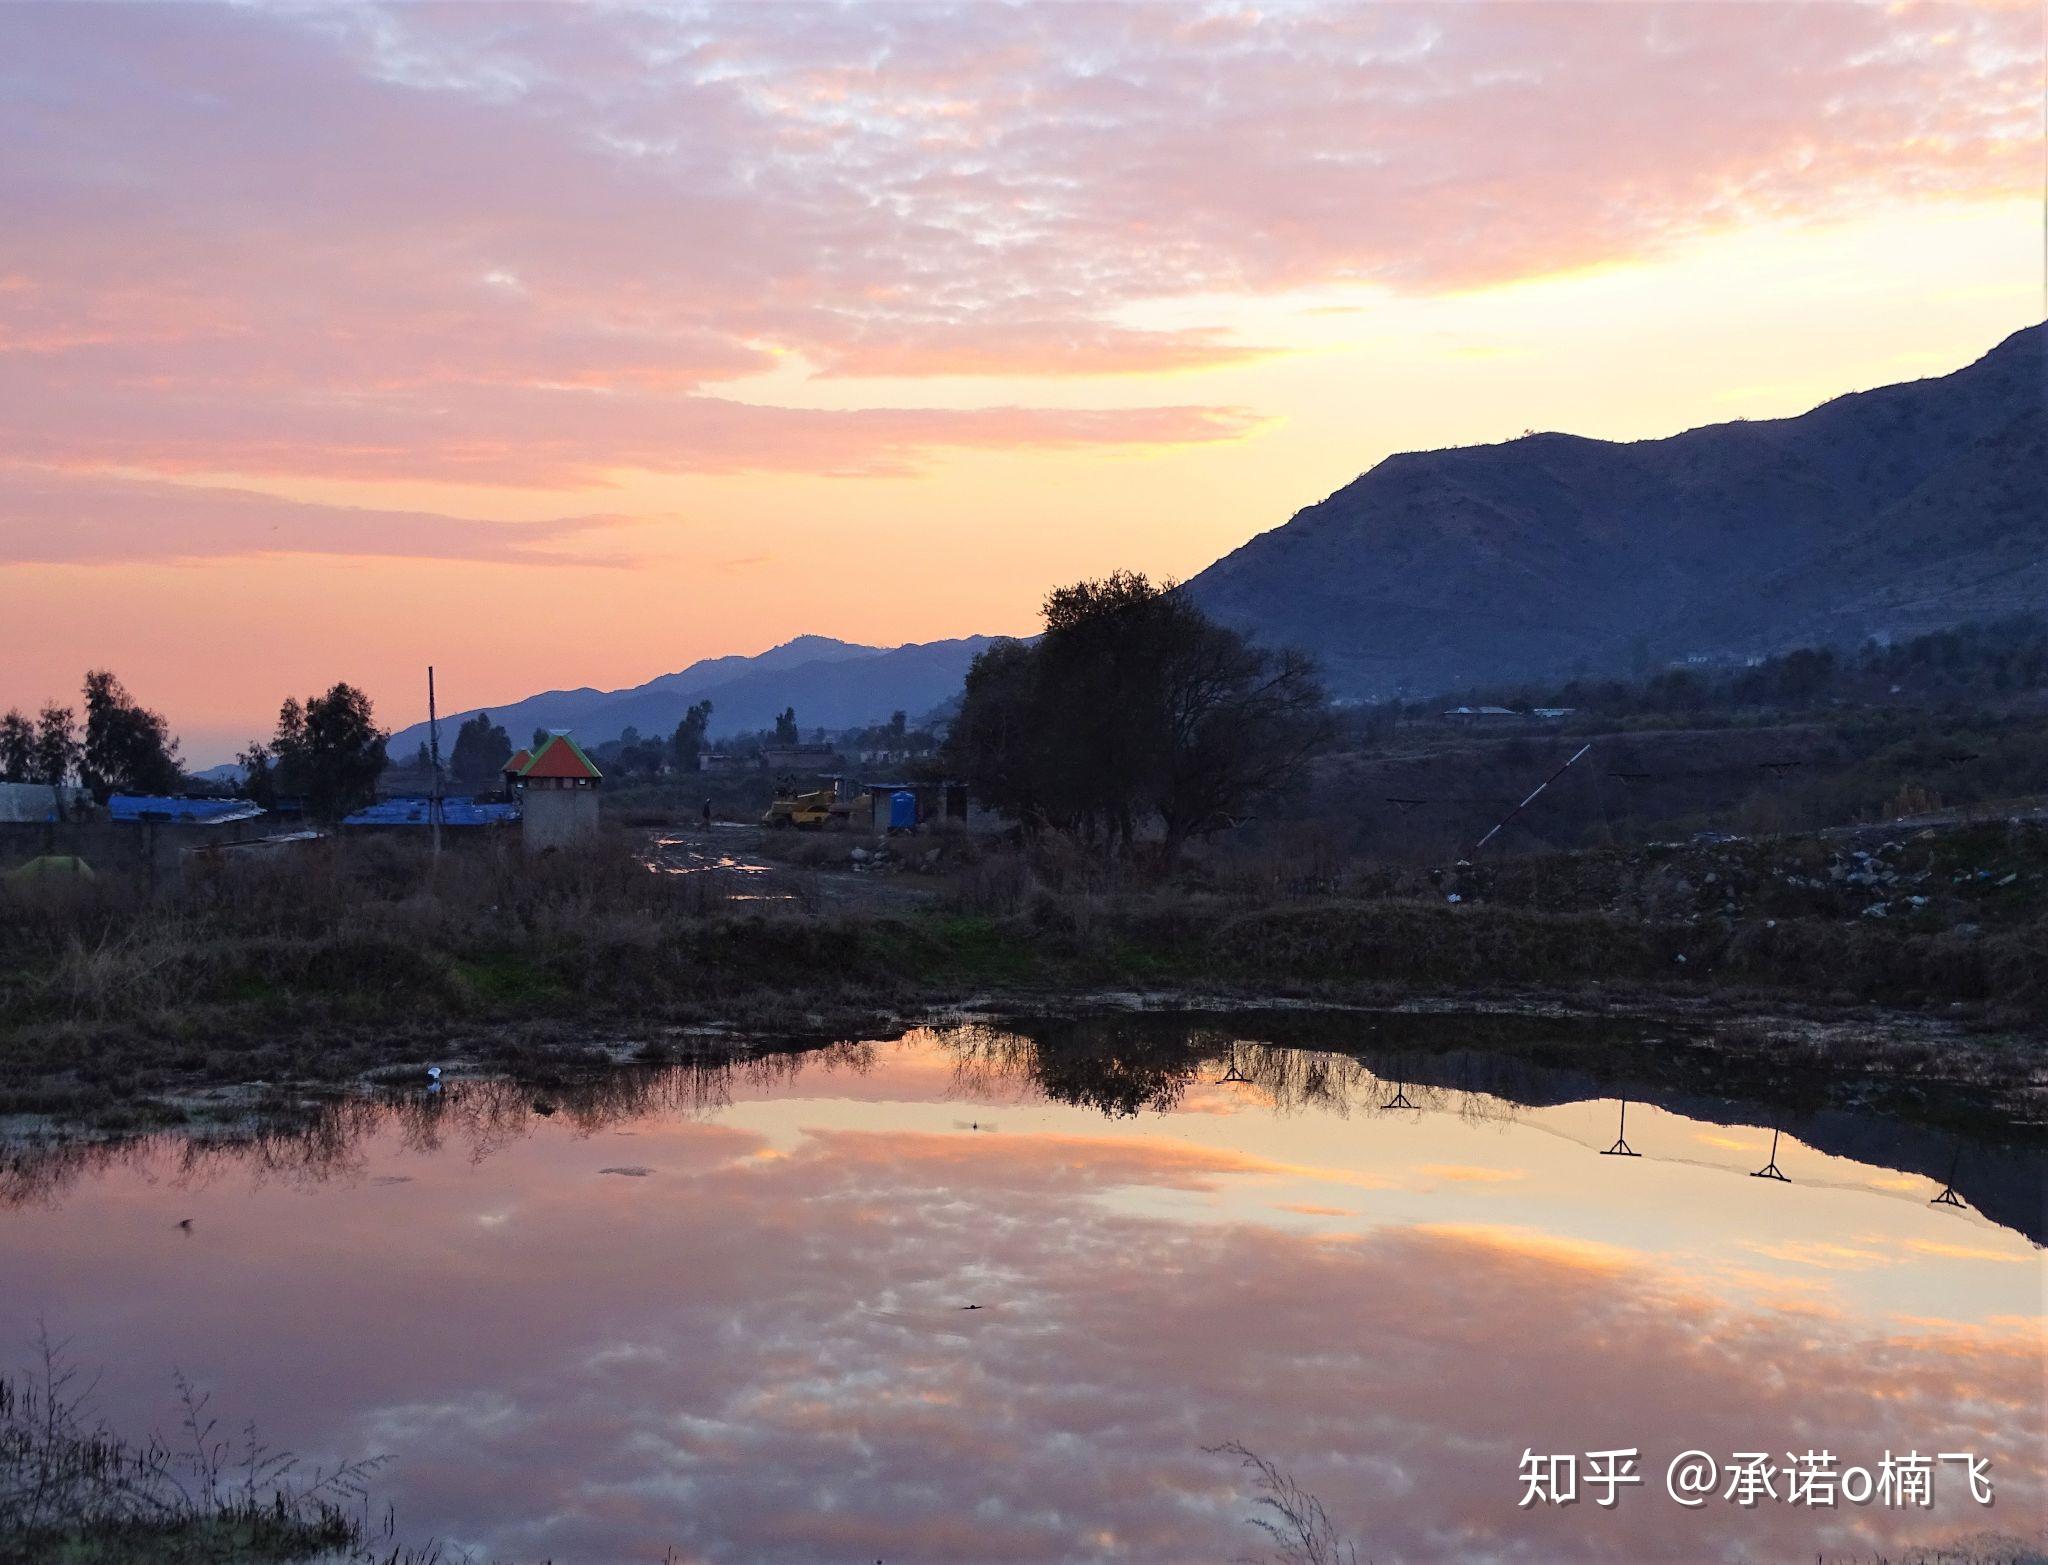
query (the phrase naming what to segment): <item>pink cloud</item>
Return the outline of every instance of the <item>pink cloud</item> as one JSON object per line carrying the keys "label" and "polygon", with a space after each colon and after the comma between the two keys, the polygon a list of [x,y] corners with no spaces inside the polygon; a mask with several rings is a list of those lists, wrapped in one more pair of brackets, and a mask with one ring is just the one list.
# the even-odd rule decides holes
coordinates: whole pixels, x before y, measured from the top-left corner
{"label": "pink cloud", "polygon": [[618,396],[553,387],[482,385],[461,396],[410,391],[247,398],[231,391],[174,393],[139,386],[48,382],[0,358],[0,442],[15,459],[53,467],[138,467],[168,474],[217,472],[352,479],[443,479],[490,484],[566,487],[602,484],[621,467],[669,474],[792,471],[837,476],[892,475],[913,472],[939,449],[1052,449],[1186,443],[1236,438],[1256,428],[1259,420],[1240,408],[1196,406],[1097,410],[1023,407],[960,409],[874,408],[841,412],[771,407],[704,396]]}
{"label": "pink cloud", "polygon": [[1243,415],[1202,406],[1109,413],[767,410],[705,394],[794,353],[826,375],[1072,375],[1201,368],[1264,351],[1218,327],[1138,328],[1121,312],[1154,297],[1370,280],[1423,293],[1666,250],[1697,234],[1761,219],[1823,218],[1894,200],[2038,192],[2042,44],[2030,13],[1941,6],[1306,6],[1268,14],[1167,4],[1011,7],[743,6],[679,13],[549,6],[299,10],[13,7],[0,14],[0,55],[15,86],[0,96],[0,436],[40,461],[206,470],[585,483],[602,470],[904,472],[938,448],[1203,441],[1243,429]]}
{"label": "pink cloud", "polygon": [[626,564],[615,554],[564,551],[560,545],[592,532],[632,524],[633,517],[590,515],[513,525],[428,513],[336,506],[293,501],[246,490],[0,466],[0,564],[123,564],[279,554],[321,554],[530,564]]}
{"label": "pink cloud", "polygon": [[[1381,1559],[1683,1560],[1891,1551],[1978,1513],[1720,1507],[1685,1516],[1648,1487],[1615,1510],[1518,1511],[1518,1453],[1638,1444],[1655,1463],[1683,1449],[1826,1448],[1865,1461],[1887,1446],[1978,1450],[1997,1464],[2000,1518],[2038,1517],[2041,1348],[2033,1321],[1964,1328],[1787,1314],[1633,1253],[1503,1227],[1380,1227],[1343,1246],[1246,1222],[1181,1223],[1094,1198],[1113,1185],[1176,1193],[1261,1171],[1259,1159],[1139,1136],[810,1133],[776,1160],[753,1132],[685,1121],[657,1099],[622,1124],[537,1122],[516,1092],[499,1121],[462,1126],[469,1102],[361,1114],[351,1159],[246,1172],[229,1152],[196,1190],[166,1148],[143,1149],[11,1217],[21,1265],[0,1276],[0,1300],[22,1319],[49,1308],[88,1352],[117,1359],[110,1396],[160,1395],[163,1366],[177,1361],[275,1439],[396,1451],[388,1479],[405,1522],[515,1558],[659,1558],[666,1544],[711,1558],[1174,1562],[1234,1557],[1250,1542],[1237,1475],[1199,1447],[1236,1436],[1294,1466]],[[167,1263],[161,1234],[196,1211],[195,1260]],[[605,1180],[623,1129],[647,1180]],[[362,1176],[400,1169],[408,1182],[380,1188]]]}

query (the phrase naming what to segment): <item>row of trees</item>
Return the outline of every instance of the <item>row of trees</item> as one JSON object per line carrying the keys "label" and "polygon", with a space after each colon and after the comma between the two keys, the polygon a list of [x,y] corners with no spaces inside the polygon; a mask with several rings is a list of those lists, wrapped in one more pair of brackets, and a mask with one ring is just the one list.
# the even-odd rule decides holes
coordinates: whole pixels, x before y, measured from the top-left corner
{"label": "row of trees", "polygon": [[290,697],[282,705],[274,734],[269,742],[255,741],[236,758],[244,769],[244,790],[251,799],[269,809],[286,800],[298,801],[315,818],[334,821],[374,801],[377,780],[385,768],[388,734],[376,726],[372,704],[366,693],[346,683],[338,683],[325,693],[302,702]]}
{"label": "row of trees", "polygon": [[1969,623],[1896,642],[1868,642],[1857,648],[1818,645],[1792,649],[1735,667],[1682,667],[1642,672],[1635,680],[1579,678],[1546,687],[1480,690],[1387,706],[1360,718],[1361,726],[1375,726],[1374,718],[1433,718],[1450,702],[1499,704],[1521,712],[1541,706],[1568,707],[1605,718],[1763,710],[1781,712],[1846,705],[1992,700],[2048,687],[2048,617],[2022,613],[1994,621]]}
{"label": "row of trees", "polygon": [[[708,743],[708,726],[714,706],[706,699],[690,706],[666,741],[658,735],[645,736],[636,727],[627,727],[618,738],[597,745],[590,752],[599,765],[616,777],[657,776],[664,772],[689,773],[699,772]],[[545,731],[537,731],[536,742],[545,739]]]}
{"label": "row of trees", "polygon": [[137,703],[111,671],[93,670],[84,675],[82,695],[84,716],[82,731],[74,708],[47,701],[33,721],[16,708],[0,715],[0,781],[62,785],[75,778],[101,802],[114,792],[169,793],[183,786],[184,778],[178,758],[179,743],[160,714]]}
{"label": "row of trees", "polygon": [[[590,751],[599,764],[615,776],[656,775],[666,771],[689,773],[700,770],[708,742],[708,725],[714,708],[708,699],[691,705],[666,741],[658,736],[643,736],[637,728],[629,727],[617,738],[596,746]],[[487,712],[479,712],[459,725],[447,759],[447,779],[458,787],[479,791],[497,786],[515,749],[508,730]],[[407,764],[422,777],[431,774],[432,760],[424,742]],[[532,731],[530,746],[536,750],[547,742],[551,731],[539,726]]]}
{"label": "row of trees", "polygon": [[[608,774],[621,778],[701,771],[709,745],[709,724],[715,708],[707,698],[690,705],[667,739],[628,726],[618,737],[590,747],[590,754]],[[461,723],[447,761],[450,781],[463,787],[481,789],[495,785],[514,749],[508,732],[485,711]],[[930,732],[909,729],[906,715],[899,711],[886,724],[869,727],[848,738],[857,747],[931,751],[939,742]],[[793,706],[775,715],[772,728],[750,735],[734,735],[728,742],[740,753],[756,752],[767,744],[797,745],[802,736]],[[424,777],[432,769],[427,747],[423,744],[408,764]],[[535,728],[530,744],[537,749],[550,737],[547,728]]]}
{"label": "row of trees", "polygon": [[896,710],[886,724],[877,724],[850,733],[844,737],[849,747],[858,750],[882,750],[913,755],[924,755],[939,748],[939,737],[927,728],[911,729],[905,711]]}
{"label": "row of trees", "polygon": [[1292,783],[1334,733],[1325,694],[1303,654],[1262,648],[1211,620],[1171,584],[1156,585],[1141,574],[1125,572],[1055,590],[1044,603],[1044,633],[1035,642],[1000,641],[975,658],[949,742],[948,758],[984,803],[1028,827],[1067,830],[1112,852],[1127,854],[1156,824],[1168,866],[1192,839],[1238,824]]}
{"label": "row of trees", "polygon": [[[103,804],[113,793],[176,794],[188,785],[179,758],[179,745],[162,714],[137,703],[113,672],[93,669],[83,677],[81,725],[76,708],[47,701],[33,720],[16,708],[0,715],[0,781],[59,785],[75,780]],[[374,799],[376,779],[384,768],[387,735],[376,727],[369,697],[354,687],[340,682],[323,695],[284,702],[272,740],[254,743],[239,756],[249,797],[269,807],[284,799],[300,800],[317,817],[334,820]]]}

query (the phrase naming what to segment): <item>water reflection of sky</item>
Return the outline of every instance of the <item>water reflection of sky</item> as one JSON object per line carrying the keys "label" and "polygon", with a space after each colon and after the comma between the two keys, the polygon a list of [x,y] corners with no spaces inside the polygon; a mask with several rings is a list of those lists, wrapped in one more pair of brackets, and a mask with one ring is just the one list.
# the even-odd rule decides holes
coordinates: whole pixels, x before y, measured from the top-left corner
{"label": "water reflection of sky", "polygon": [[[1376,1560],[1720,1560],[1805,1558],[1987,1529],[2032,1536],[2043,1525],[2041,1252],[1972,1213],[1928,1205],[1928,1183],[1782,1143],[1788,1185],[1752,1179],[1771,1137],[1631,1105],[1627,1130],[1642,1160],[1601,1159],[1616,1127],[1613,1102],[1512,1110],[1495,1100],[1409,1088],[1422,1113],[1375,1111],[1393,1089],[1355,1070],[1335,1094],[1195,1081],[1170,1113],[1111,1119],[1037,1094],[1016,1052],[973,1059],[928,1037],[732,1090],[730,1102],[696,1113],[653,1102],[620,1118],[528,1115],[524,1095],[375,1117],[299,1162],[279,1149],[190,1169],[167,1147],[111,1163],[0,1215],[0,1318],[19,1345],[40,1316],[106,1373],[100,1401],[120,1423],[165,1419],[173,1367],[212,1389],[217,1405],[303,1453],[393,1451],[400,1520],[502,1559],[745,1561],[1222,1561],[1249,1549],[1238,1474],[1201,1447],[1236,1439],[1274,1458],[1318,1492]],[[1940,1479],[1933,1511],[1674,1508],[1648,1485],[1607,1509],[1518,1510],[1520,1452],[1632,1446],[1655,1475],[1677,1451],[1828,1450],[1872,1466],[1888,1447],[1992,1456],[2000,1499],[1984,1512]]]}

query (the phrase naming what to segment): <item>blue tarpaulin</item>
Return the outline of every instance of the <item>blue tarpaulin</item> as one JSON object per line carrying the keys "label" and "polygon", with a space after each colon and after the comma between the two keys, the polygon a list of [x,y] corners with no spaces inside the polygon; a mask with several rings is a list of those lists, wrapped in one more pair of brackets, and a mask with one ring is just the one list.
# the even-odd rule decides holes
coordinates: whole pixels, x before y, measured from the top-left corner
{"label": "blue tarpaulin", "polygon": [[[342,825],[349,827],[428,827],[431,823],[431,800],[423,795],[384,799],[345,818]],[[520,810],[518,804],[480,802],[468,797],[448,797],[441,801],[441,818],[443,826],[453,828],[514,824],[520,820]]]}
{"label": "blue tarpaulin", "polygon": [[256,818],[266,813],[261,807],[246,799],[219,799],[117,794],[110,795],[108,806],[110,818],[117,822],[165,821],[183,824],[220,824]]}

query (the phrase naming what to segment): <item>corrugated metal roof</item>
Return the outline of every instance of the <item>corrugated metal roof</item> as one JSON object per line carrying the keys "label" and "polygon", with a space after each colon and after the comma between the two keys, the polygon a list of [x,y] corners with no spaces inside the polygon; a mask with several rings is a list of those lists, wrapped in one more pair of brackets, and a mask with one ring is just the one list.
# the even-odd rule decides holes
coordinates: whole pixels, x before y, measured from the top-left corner
{"label": "corrugated metal roof", "polygon": [[534,753],[519,773],[520,778],[586,778],[598,781],[604,775],[568,734],[555,733]]}
{"label": "corrugated metal roof", "polygon": [[530,748],[522,748],[511,757],[502,769],[503,772],[517,774],[532,760],[532,752]]}
{"label": "corrugated metal roof", "polygon": [[257,818],[266,813],[263,808],[246,799],[192,799],[176,797],[115,794],[107,800],[111,820],[133,822],[160,820],[187,825],[215,825]]}
{"label": "corrugated metal roof", "polygon": [[[342,825],[350,827],[426,827],[431,825],[431,799],[421,796],[384,799],[345,818]],[[510,803],[480,802],[468,797],[449,797],[442,800],[442,825],[454,828],[514,824],[520,819],[519,805]]]}

